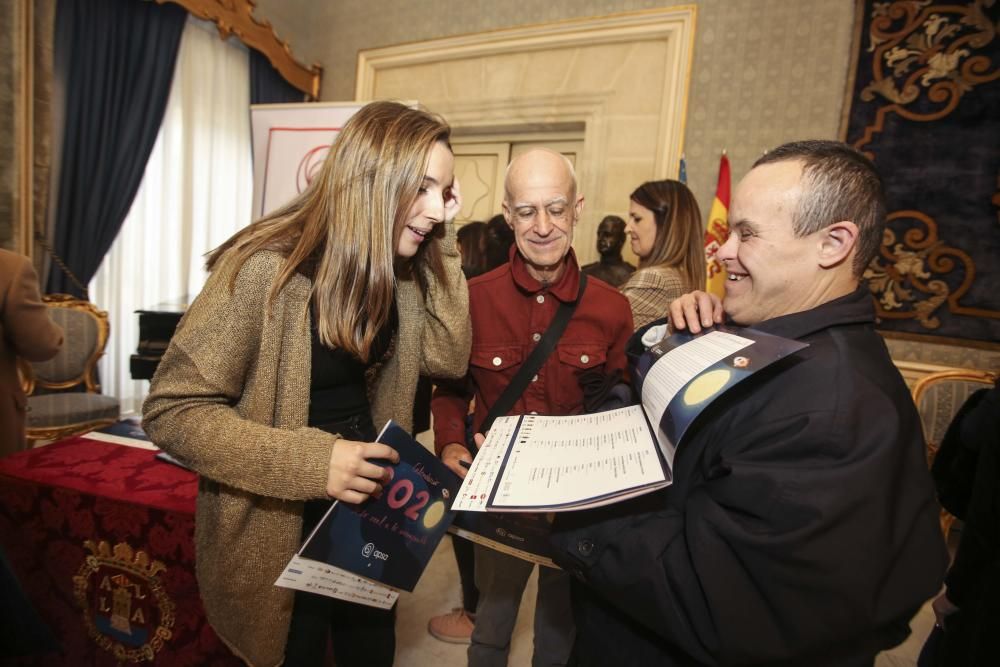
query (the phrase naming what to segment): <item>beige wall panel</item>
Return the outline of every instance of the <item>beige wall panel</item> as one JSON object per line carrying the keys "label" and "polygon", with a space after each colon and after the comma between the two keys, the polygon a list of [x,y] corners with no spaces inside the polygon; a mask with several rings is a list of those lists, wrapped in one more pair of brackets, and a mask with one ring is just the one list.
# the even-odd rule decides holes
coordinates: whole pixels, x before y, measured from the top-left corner
{"label": "beige wall panel", "polygon": [[[627,208],[627,195],[641,180],[675,175],[683,140],[682,132],[695,12],[691,8],[633,14],[490,33],[479,36],[424,42],[365,52],[359,62],[358,97],[417,99],[450,120],[464,138],[478,131],[493,134],[492,124],[505,125],[510,132],[544,133],[546,125],[581,127],[582,149],[576,153],[580,190],[589,201],[576,232],[576,251],[582,263],[598,259],[592,242],[600,216],[589,211]],[[639,182],[624,179],[635,170],[607,171],[605,165],[610,157],[640,163],[644,174]],[[509,88],[478,84],[486,71],[517,84]],[[592,74],[597,62],[604,63],[600,77]],[[617,135],[631,139],[621,144],[609,140]],[[652,173],[645,171],[649,164],[655,165]]]}
{"label": "beige wall panel", "polygon": [[486,89],[499,90],[515,90],[529,73],[529,67],[532,60],[530,54],[513,54],[502,58],[488,59],[475,59],[483,63],[483,75]]}
{"label": "beige wall panel", "polygon": [[[448,87],[446,83],[447,73],[440,67],[436,65],[415,66],[406,70],[388,71],[376,83],[374,99],[401,99],[416,100],[423,104],[429,99],[446,99]],[[414,91],[409,98],[398,97],[397,92],[404,89]]]}
{"label": "beige wall panel", "polygon": [[458,61],[452,62],[446,71],[442,70],[442,97],[446,99],[479,99],[487,96],[488,82],[484,72],[484,63],[482,59],[471,59],[467,61]]}
{"label": "beige wall panel", "polygon": [[486,221],[494,214],[493,195],[495,191],[495,175],[498,168],[496,156],[478,156],[474,158],[466,156],[456,159],[455,174],[462,186],[463,200],[463,206],[457,221],[463,223],[475,220]]}
{"label": "beige wall panel", "polygon": [[455,175],[460,184],[463,202],[462,209],[457,219],[460,224],[475,220],[486,221],[500,210],[500,205],[503,175],[508,160],[509,148],[506,144],[484,145],[469,145],[455,144]]}
{"label": "beige wall panel", "polygon": [[[608,122],[607,154],[609,158],[636,157],[643,161],[642,170],[647,175],[633,185],[637,186],[642,182],[649,179],[655,156],[655,144],[658,132],[658,118],[653,115],[637,116],[622,115],[608,117],[612,122]],[[622,202],[621,206],[627,206],[627,202]],[[649,157],[648,161],[643,159]]]}
{"label": "beige wall panel", "polygon": [[609,89],[615,93],[608,101],[608,113],[613,114],[624,114],[629,115],[648,114],[652,117],[658,116],[664,92],[664,78],[659,71],[650,68],[651,64],[665,62],[668,57],[668,45],[664,42],[642,42],[632,44],[624,51],[624,59],[618,63]]}
{"label": "beige wall panel", "polygon": [[621,44],[599,45],[587,49],[577,50],[575,62],[569,72],[569,77],[566,83],[567,88],[574,89],[587,85],[595,87],[601,87],[610,92],[614,91],[616,86],[616,79],[621,71],[624,63],[628,58],[629,52],[635,47],[631,44]]}
{"label": "beige wall panel", "polygon": [[557,49],[551,50],[538,51],[531,54],[528,66],[519,86],[515,90],[520,96],[533,96],[564,92],[568,89],[567,80],[577,58],[579,49]]}

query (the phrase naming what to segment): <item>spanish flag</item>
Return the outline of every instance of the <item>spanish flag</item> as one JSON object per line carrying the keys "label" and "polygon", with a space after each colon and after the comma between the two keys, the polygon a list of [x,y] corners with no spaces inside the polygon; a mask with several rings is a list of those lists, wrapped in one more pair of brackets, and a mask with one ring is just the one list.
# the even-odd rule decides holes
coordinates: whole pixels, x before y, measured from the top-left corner
{"label": "spanish flag", "polygon": [[717,259],[716,254],[721,246],[727,239],[729,234],[728,217],[728,210],[730,202],[730,165],[724,150],[720,162],[717,190],[710,211],[708,223],[706,228],[704,246],[706,262],[706,270],[707,280],[706,291],[723,298],[725,293],[725,269],[721,262]]}

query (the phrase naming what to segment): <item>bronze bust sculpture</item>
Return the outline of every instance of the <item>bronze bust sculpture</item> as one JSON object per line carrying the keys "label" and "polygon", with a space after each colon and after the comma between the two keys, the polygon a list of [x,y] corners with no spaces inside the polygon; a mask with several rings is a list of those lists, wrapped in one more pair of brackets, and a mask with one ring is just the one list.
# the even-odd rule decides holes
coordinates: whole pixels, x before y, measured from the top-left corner
{"label": "bronze bust sculpture", "polygon": [[595,277],[604,281],[617,288],[629,279],[631,274],[635,271],[634,267],[622,259],[621,252],[625,239],[625,223],[623,219],[614,215],[608,215],[600,223],[597,232],[597,249],[601,257],[600,261],[585,265],[581,269],[586,275]]}

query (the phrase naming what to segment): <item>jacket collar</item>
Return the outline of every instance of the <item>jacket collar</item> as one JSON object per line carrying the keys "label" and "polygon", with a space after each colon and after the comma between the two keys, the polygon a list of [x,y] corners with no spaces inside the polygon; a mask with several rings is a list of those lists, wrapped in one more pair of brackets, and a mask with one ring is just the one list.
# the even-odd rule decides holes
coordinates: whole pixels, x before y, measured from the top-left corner
{"label": "jacket collar", "polygon": [[874,301],[867,283],[862,281],[854,292],[825,303],[806,311],[777,317],[757,324],[753,328],[768,333],[792,339],[800,339],[832,326],[855,324],[873,324],[875,320]]}
{"label": "jacket collar", "polygon": [[560,301],[570,303],[576,300],[579,288],[580,273],[575,254],[572,247],[564,260],[567,264],[561,276],[555,283],[545,286],[529,274],[526,263],[516,245],[512,245],[510,258],[512,277],[517,287],[523,292],[530,295],[546,290]]}

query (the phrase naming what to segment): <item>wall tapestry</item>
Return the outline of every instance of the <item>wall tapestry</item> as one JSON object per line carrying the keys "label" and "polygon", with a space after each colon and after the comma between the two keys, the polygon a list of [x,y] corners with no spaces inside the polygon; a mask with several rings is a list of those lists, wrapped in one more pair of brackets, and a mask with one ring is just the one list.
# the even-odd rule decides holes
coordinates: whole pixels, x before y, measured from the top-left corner
{"label": "wall tapestry", "polygon": [[854,77],[846,107],[845,140],[871,157],[885,180],[889,219],[880,253],[865,272],[878,305],[879,328],[888,333],[929,335],[940,341],[1000,343],[1000,35],[1000,0],[905,0],[885,1],[859,0]]}

